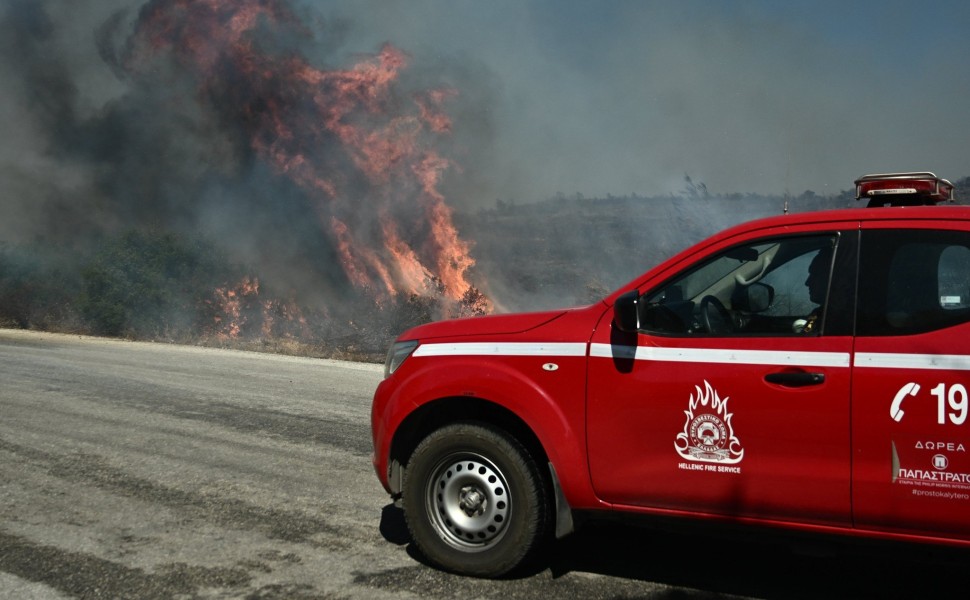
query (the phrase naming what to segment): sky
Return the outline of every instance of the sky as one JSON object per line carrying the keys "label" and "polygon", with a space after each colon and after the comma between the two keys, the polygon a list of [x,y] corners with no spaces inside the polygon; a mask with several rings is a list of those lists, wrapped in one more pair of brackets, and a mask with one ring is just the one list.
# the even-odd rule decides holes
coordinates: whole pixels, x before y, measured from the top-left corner
{"label": "sky", "polygon": [[505,160],[494,193],[501,197],[529,198],[559,193],[596,196],[681,190],[685,173],[717,192],[799,193],[809,189],[823,194],[851,188],[853,180],[864,173],[929,169],[944,177],[959,178],[968,175],[965,145],[970,117],[970,4],[965,2],[833,1],[794,2],[760,1],[545,1],[372,2],[370,9],[360,11],[362,26],[418,55],[443,54],[484,65],[497,86],[495,143]]}
{"label": "sky", "polygon": [[[963,152],[970,119],[970,2],[822,1],[813,2],[729,1],[426,0],[360,0],[341,2],[293,0],[326,25],[317,39],[328,49],[324,61],[338,68],[389,43],[410,55],[410,68],[443,85],[454,85],[472,108],[455,124],[473,162],[461,166],[467,184],[456,204],[487,204],[499,199],[527,202],[563,194],[587,196],[674,193],[683,189],[685,175],[716,193],[833,193],[850,188],[855,177],[873,172],[927,169],[954,180],[970,174]],[[99,56],[95,33],[120,9],[132,16],[144,2],[136,0],[42,0],[56,25],[50,48],[64,53],[77,93],[78,111],[95,113],[125,91],[125,84]],[[37,170],[50,166],[50,147],[18,110],[17,81],[0,67],[0,124],[7,133],[0,142],[0,162]],[[61,177],[78,176],[65,168]]]}

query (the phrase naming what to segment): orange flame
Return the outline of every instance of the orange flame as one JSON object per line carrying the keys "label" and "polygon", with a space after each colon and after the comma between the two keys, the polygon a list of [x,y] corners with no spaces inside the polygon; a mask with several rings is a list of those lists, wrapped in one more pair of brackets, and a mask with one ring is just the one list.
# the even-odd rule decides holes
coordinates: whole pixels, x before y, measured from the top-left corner
{"label": "orange flame", "polygon": [[208,301],[209,307],[214,312],[208,334],[222,341],[232,340],[258,333],[265,338],[275,337],[280,338],[309,337],[309,325],[302,311],[294,301],[264,300],[259,297],[260,285],[257,277],[245,276],[233,285],[227,285],[214,290],[212,299]]}
{"label": "orange flame", "polygon": [[[261,45],[266,35],[287,39],[308,34],[285,0],[151,0],[143,9],[126,64],[133,73],[151,72],[150,63],[159,56],[171,56],[199,80],[200,99],[235,115],[256,155],[304,190],[321,218],[322,233],[332,240],[348,282],[378,299],[404,292],[461,302],[473,288],[467,274],[474,264],[469,245],[461,239],[440,186],[444,172],[454,165],[432,149],[438,138],[451,132],[452,124],[443,107],[459,93],[451,88],[400,94],[400,73],[407,68],[409,57],[389,44],[347,69],[325,69],[313,65],[296,53],[267,52]],[[490,303],[476,290],[475,303],[490,311]]]}
{"label": "orange flame", "polygon": [[386,247],[393,258],[398,272],[398,278],[404,285],[407,292],[421,296],[431,295],[432,289],[433,274],[421,263],[415,252],[399,237],[396,223],[386,218],[383,222],[383,230]]}
{"label": "orange flame", "polygon": [[248,320],[244,313],[243,308],[248,298],[252,298],[258,295],[259,289],[259,283],[257,279],[246,276],[239,282],[231,287],[227,286],[218,288],[214,291],[214,302],[209,302],[217,312],[214,318],[214,333],[217,338],[225,340],[237,338]]}

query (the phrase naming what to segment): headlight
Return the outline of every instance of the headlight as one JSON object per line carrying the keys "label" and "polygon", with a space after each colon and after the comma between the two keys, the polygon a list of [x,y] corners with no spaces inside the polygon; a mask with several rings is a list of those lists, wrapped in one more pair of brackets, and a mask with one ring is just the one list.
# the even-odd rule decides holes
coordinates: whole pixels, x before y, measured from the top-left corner
{"label": "headlight", "polygon": [[400,365],[406,360],[418,345],[418,340],[409,340],[411,341],[395,342],[390,348],[385,362],[384,377],[386,378],[395,372]]}

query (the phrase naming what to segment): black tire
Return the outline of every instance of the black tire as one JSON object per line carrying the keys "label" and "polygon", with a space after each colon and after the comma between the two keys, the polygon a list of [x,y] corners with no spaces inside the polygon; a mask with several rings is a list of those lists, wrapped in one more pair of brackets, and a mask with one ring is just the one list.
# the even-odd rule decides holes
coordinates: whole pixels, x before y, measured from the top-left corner
{"label": "black tire", "polygon": [[480,577],[498,577],[509,573],[529,560],[544,542],[551,518],[546,487],[534,460],[520,443],[502,431],[483,424],[462,423],[446,426],[428,435],[414,451],[405,470],[402,497],[406,521],[415,546],[434,565],[451,572]]}

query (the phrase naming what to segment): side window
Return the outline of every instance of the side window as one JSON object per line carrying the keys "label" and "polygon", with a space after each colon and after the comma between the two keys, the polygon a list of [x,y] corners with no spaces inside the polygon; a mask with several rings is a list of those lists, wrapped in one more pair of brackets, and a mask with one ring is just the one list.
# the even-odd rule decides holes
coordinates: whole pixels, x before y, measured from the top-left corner
{"label": "side window", "polygon": [[955,311],[970,308],[970,249],[966,246],[959,245],[945,247],[941,254],[938,269],[938,277],[941,308],[947,311]]}
{"label": "side window", "polygon": [[872,230],[863,232],[860,265],[858,335],[877,336],[918,334],[951,326],[970,320],[970,232],[934,230]]}
{"label": "side window", "polygon": [[733,247],[707,260],[638,299],[640,329],[651,334],[683,336],[816,335],[820,333],[838,236],[833,234],[765,239]]}
{"label": "side window", "polygon": [[[769,273],[762,279],[762,283],[766,284],[774,290],[775,300],[762,314],[766,316],[781,316],[804,315],[809,314],[821,303],[821,299],[812,300],[809,295],[809,290],[806,282],[810,267],[818,252],[807,252],[790,261],[783,266]],[[824,288],[819,292],[824,294]]]}

